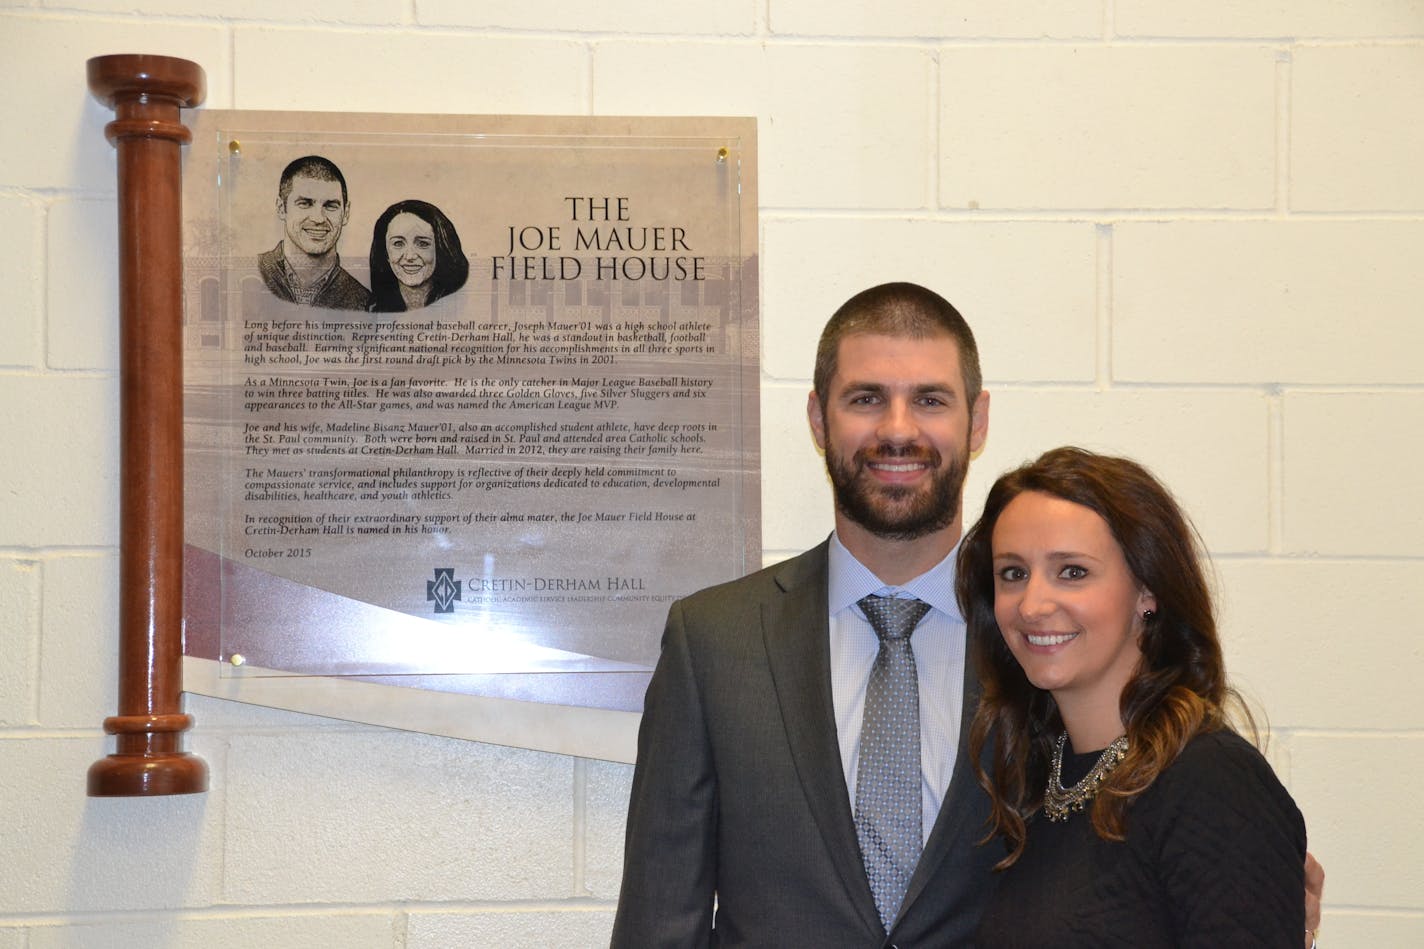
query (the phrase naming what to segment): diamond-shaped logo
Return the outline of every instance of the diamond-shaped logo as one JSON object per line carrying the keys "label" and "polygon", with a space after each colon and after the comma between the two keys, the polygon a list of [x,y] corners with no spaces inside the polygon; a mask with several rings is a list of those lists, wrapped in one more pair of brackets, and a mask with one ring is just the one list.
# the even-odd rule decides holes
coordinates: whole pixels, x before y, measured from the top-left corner
{"label": "diamond-shaped logo", "polygon": [[427,589],[427,601],[434,601],[434,613],[454,613],[453,603],[462,599],[462,581],[454,580],[454,568],[434,568],[435,579],[426,581]]}

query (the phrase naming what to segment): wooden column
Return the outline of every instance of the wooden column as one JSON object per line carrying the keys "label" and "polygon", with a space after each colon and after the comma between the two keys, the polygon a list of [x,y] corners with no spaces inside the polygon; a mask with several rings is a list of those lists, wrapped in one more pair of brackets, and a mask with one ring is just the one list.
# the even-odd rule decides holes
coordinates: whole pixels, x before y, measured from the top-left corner
{"label": "wooden column", "polygon": [[116,736],[116,752],[94,763],[87,772],[90,796],[140,796],[206,792],[209,769],[200,758],[181,751],[181,736],[193,723],[181,710],[183,504],[181,146],[192,138],[181,122],[181,108],[198,105],[205,96],[205,75],[197,64],[177,58],[137,54],[96,57],[87,62],[88,89],[117,114],[104,131],[117,150],[119,222],[121,353],[121,568],[118,714],[104,720],[105,731]]}

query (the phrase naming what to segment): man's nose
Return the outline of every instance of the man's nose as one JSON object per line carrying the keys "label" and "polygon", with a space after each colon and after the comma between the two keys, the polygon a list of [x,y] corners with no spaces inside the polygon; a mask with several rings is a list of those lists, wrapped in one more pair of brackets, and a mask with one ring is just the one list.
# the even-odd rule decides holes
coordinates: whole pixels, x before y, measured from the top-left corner
{"label": "man's nose", "polygon": [[919,434],[919,429],[908,401],[892,398],[887,404],[885,411],[881,417],[877,433],[882,441],[893,444],[904,444],[915,440]]}

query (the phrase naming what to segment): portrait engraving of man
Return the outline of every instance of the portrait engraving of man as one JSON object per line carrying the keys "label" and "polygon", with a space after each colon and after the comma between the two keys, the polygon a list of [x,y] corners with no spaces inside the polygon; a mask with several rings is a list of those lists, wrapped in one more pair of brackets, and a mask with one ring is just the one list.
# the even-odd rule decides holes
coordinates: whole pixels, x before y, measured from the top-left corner
{"label": "portrait engraving of man", "polygon": [[276,203],[278,219],[283,222],[284,236],[272,250],[259,254],[258,268],[265,285],[278,298],[295,303],[331,309],[368,310],[372,300],[370,291],[341,267],[337,246],[351,210],[345,178],[332,161],[312,154],[290,162],[281,175]]}

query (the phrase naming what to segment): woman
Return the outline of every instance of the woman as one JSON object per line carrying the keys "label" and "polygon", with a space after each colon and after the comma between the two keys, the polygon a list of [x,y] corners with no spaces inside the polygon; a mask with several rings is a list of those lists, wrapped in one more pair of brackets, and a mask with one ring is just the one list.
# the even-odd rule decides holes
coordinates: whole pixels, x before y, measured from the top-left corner
{"label": "woman", "polygon": [[997,479],[981,519],[966,536],[959,553],[957,591],[972,641],[980,642],[983,695],[971,732],[971,752],[981,784],[991,796],[991,836],[1001,836],[1008,853],[996,868],[1004,871],[978,933],[980,946],[1300,947],[1305,930],[1302,898],[1305,832],[1302,816],[1262,756],[1227,721],[1228,704],[1239,709],[1250,732],[1250,716],[1226,680],[1212,604],[1192,528],[1167,490],[1142,467],[1129,460],[1061,447]]}
{"label": "woman", "polygon": [[390,206],[378,218],[374,227],[370,255],[370,267],[374,312],[399,312],[423,307],[461,288],[468,278],[469,264],[453,224],[436,206],[423,201],[408,198]]}

